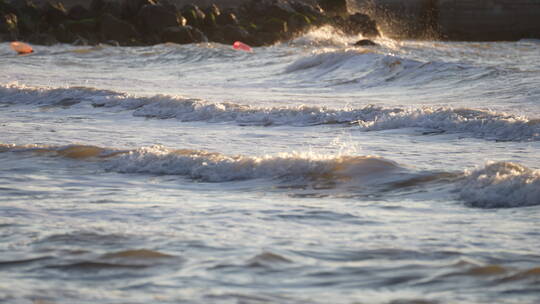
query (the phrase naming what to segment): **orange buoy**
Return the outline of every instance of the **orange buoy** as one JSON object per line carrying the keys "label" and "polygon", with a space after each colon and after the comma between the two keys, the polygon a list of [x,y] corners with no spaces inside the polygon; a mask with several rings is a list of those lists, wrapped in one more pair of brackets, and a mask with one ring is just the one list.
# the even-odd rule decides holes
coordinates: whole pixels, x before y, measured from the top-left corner
{"label": "orange buoy", "polygon": [[243,50],[241,51],[251,52],[253,51],[251,47],[246,44],[243,43],[239,41],[235,41],[233,45],[233,48],[237,50]]}
{"label": "orange buoy", "polygon": [[33,48],[29,45],[25,43],[17,41],[13,42],[11,42],[10,47],[19,54],[28,54],[33,52]]}

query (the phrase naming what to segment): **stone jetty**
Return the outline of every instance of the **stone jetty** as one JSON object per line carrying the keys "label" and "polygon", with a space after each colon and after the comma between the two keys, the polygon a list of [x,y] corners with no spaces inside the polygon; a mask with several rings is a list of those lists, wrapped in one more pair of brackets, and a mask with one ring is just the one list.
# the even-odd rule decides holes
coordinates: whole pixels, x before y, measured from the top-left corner
{"label": "stone jetty", "polygon": [[367,14],[377,22],[382,32],[387,36],[400,39],[435,39],[469,41],[493,41],[516,40],[527,38],[540,38],[540,1],[536,0],[349,0],[349,5],[354,9]]}
{"label": "stone jetty", "polygon": [[0,41],[21,40],[36,44],[70,43],[84,45],[92,45],[102,43],[117,45],[150,45],[167,42],[181,44],[206,42],[210,41],[227,44],[239,41],[255,46],[270,45],[280,41],[288,41],[316,27],[330,25],[352,35],[361,34],[366,37],[374,37],[379,35],[375,22],[368,16],[360,13],[349,14],[346,0],[273,0],[229,0],[215,1],[228,5],[221,6],[210,1],[160,0],[94,0],[83,2],[72,0],[65,1],[0,0]]}

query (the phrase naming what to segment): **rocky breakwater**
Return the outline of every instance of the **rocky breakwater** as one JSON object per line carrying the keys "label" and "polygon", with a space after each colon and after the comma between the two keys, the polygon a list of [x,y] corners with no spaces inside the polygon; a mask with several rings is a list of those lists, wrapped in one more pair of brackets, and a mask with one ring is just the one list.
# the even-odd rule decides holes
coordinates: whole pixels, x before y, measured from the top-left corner
{"label": "rocky breakwater", "polygon": [[375,20],[384,34],[389,37],[400,39],[434,39],[468,41],[508,41],[526,38],[540,38],[540,1],[536,0],[403,0],[351,0],[354,4],[354,9],[370,16]]}
{"label": "rocky breakwater", "polygon": [[92,0],[88,6],[74,5],[68,9],[59,1],[50,1],[37,5],[29,0],[0,1],[0,41],[22,40],[37,44],[71,43],[85,45],[104,43],[116,45],[149,45],[168,42],[183,44],[211,41],[228,44],[238,40],[255,46],[268,45],[291,39],[315,27],[329,24],[337,27],[350,34],[362,34],[367,37],[378,36],[376,23],[364,13],[348,14],[346,0],[321,0],[317,3],[307,2],[299,0],[251,0],[237,7],[224,9],[215,4],[202,8],[193,3],[178,7],[168,0]]}

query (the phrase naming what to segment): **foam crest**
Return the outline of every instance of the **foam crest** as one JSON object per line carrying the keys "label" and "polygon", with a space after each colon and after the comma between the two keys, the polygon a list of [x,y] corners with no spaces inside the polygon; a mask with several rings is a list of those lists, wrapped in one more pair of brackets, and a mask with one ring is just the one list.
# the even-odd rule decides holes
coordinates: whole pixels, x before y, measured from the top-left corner
{"label": "foam crest", "polygon": [[363,56],[366,61],[377,55],[369,53],[371,52],[366,50],[365,51],[347,50],[345,51],[341,51],[319,52],[314,54],[310,56],[304,57],[296,61],[287,67],[285,71],[287,73],[293,73],[299,71],[315,68],[318,68],[324,70],[328,70],[332,68],[347,64],[348,61],[355,59],[363,55],[369,54],[372,56]]}
{"label": "foam crest", "polygon": [[482,208],[505,208],[522,207],[540,205],[540,170],[535,170],[510,162],[495,162],[493,163],[488,163],[485,168],[466,172],[464,181],[460,184],[460,197],[470,206]]}
{"label": "foam crest", "polygon": [[339,86],[348,85],[357,88],[384,87],[397,85],[402,86],[413,86],[420,85],[425,86],[435,82],[439,86],[452,87],[452,83],[458,83],[464,79],[473,80],[496,74],[496,69],[477,67],[451,62],[430,61],[426,62],[405,58],[389,53],[383,53],[383,49],[362,49],[350,47],[338,50],[332,49],[319,49],[306,56],[298,59],[285,68],[285,74],[301,74],[302,82],[308,80],[319,85],[326,85]]}
{"label": "foam crest", "polygon": [[108,149],[90,145],[84,145],[76,144],[61,146],[38,145],[34,144],[28,145],[24,145],[4,144],[0,143],[0,152],[28,152],[41,155],[47,155],[65,157],[63,158],[78,159],[103,158],[113,157],[123,153],[128,153],[124,150],[112,149]]}
{"label": "foam crest", "polygon": [[428,107],[407,109],[403,108],[393,108],[369,105],[358,108],[333,109],[324,107],[303,105],[291,107],[257,107],[227,102],[215,103],[203,100],[177,96],[159,95],[147,97],[109,91],[86,88],[71,88],[55,89],[31,88],[16,86],[0,87],[0,102],[15,104],[59,105],[68,106],[83,102],[89,103],[96,107],[117,107],[132,111],[134,116],[164,119],[175,119],[186,122],[201,121],[212,123],[234,123],[240,125],[267,126],[285,125],[302,127],[326,124],[349,124],[357,126],[364,131],[374,131],[409,128],[421,128],[433,133],[461,133],[469,136],[491,140],[514,141],[533,141],[540,140],[540,120],[504,113],[476,109],[440,107],[441,108]]}
{"label": "foam crest", "polygon": [[468,133],[475,137],[495,140],[514,141],[534,141],[540,139],[540,120],[530,120],[524,117],[503,113],[471,109],[433,108],[426,108],[405,110],[382,113],[374,119],[370,120],[359,120],[358,123],[365,131],[371,131],[406,128],[419,128],[433,130],[441,133],[445,132],[456,133]]}
{"label": "foam crest", "polygon": [[222,182],[257,179],[302,180],[316,180],[349,181],[353,179],[367,179],[379,175],[393,174],[401,169],[396,163],[378,157],[366,156],[350,156],[316,155],[309,153],[284,153],[276,155],[254,156],[230,156],[205,151],[187,150],[171,150],[161,146],[153,146],[141,148],[119,156],[107,163],[107,169],[115,172],[178,175],[209,182]]}
{"label": "foam crest", "polygon": [[0,103],[15,105],[35,105],[46,106],[57,105],[74,104],[76,103],[67,101],[87,101],[107,99],[116,98],[120,97],[124,94],[108,90],[100,90],[92,88],[83,87],[55,88],[32,87],[13,83],[4,85],[0,85]]}
{"label": "foam crest", "polygon": [[293,40],[289,43],[293,45],[308,46],[333,46],[337,47],[346,46],[351,44],[357,41],[363,37],[361,35],[351,36],[352,35],[347,35],[340,30],[334,27],[329,25],[324,26],[313,29],[299,37]]}

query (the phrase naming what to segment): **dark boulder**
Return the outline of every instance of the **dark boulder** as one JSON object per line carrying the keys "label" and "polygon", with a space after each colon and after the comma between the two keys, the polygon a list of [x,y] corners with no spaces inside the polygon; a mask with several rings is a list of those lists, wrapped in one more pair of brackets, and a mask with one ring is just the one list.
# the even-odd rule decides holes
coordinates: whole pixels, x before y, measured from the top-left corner
{"label": "dark boulder", "polygon": [[363,39],[358,41],[353,45],[356,46],[377,46],[379,45],[371,40],[367,39]]}
{"label": "dark boulder", "polygon": [[238,25],[229,25],[231,24],[220,27],[215,36],[213,37],[215,41],[220,42],[226,44],[231,44],[236,41],[240,41],[248,43],[251,43],[250,34],[247,30],[242,27]]}
{"label": "dark boulder", "polygon": [[206,7],[203,11],[205,15],[212,14],[217,17],[218,16],[221,14],[221,10],[219,8],[216,4],[211,4],[210,6]]}
{"label": "dark boulder", "polygon": [[170,42],[180,44],[186,44],[202,42],[206,42],[207,40],[206,36],[199,30],[188,25],[184,26],[169,27],[163,30],[161,37],[163,42]]}
{"label": "dark boulder", "polygon": [[93,14],[100,14],[104,9],[106,5],[106,0],[93,0],[90,2],[89,9]]}
{"label": "dark boulder", "polygon": [[11,3],[5,0],[0,0],[0,14],[2,14],[15,13],[16,9],[13,3]]}
{"label": "dark boulder", "polygon": [[367,37],[376,37],[380,35],[377,26],[376,22],[367,15],[359,13],[355,13],[357,14],[350,15],[348,19],[348,31],[353,34],[357,34],[359,33]]}
{"label": "dark boulder", "polygon": [[180,12],[187,20],[187,24],[195,27],[202,28],[204,27],[205,19],[205,13],[196,5],[192,4],[188,4],[183,7]]}
{"label": "dark boulder", "polygon": [[59,26],[53,29],[52,29],[50,33],[54,36],[57,41],[61,43],[73,43],[76,39],[76,35],[69,31],[64,24],[60,24]]}
{"label": "dark boulder", "polygon": [[138,24],[140,29],[144,32],[148,34],[160,34],[165,28],[182,26],[185,25],[185,19],[179,14],[175,10],[171,10],[166,7],[162,5],[144,5],[140,10],[137,16]]}
{"label": "dark boulder", "polygon": [[312,23],[310,19],[306,16],[302,14],[298,13],[294,13],[296,14],[291,15],[288,20],[287,22],[289,31],[293,33],[296,33],[305,31],[311,27]]}
{"label": "dark boulder", "polygon": [[[94,34],[98,29],[98,23],[96,19],[90,18],[79,20],[70,20],[66,21],[65,26],[66,30],[70,32],[84,37],[90,35]],[[106,14],[102,19],[106,19],[106,16],[111,16]]]}
{"label": "dark boulder", "polygon": [[71,7],[68,12],[68,17],[72,20],[79,20],[88,19],[93,17],[91,12],[83,6],[81,5],[76,5],[72,7]]}
{"label": "dark boulder", "polygon": [[347,5],[347,1],[345,0],[318,0],[319,4],[322,9],[329,15],[339,15],[344,16],[348,14]]}
{"label": "dark boulder", "polygon": [[216,23],[219,25],[237,25],[239,24],[238,20],[236,16],[233,12],[222,12],[216,19]]}
{"label": "dark boulder", "polygon": [[65,8],[62,3],[58,3],[46,2],[43,6],[41,12],[43,16],[43,20],[47,26],[51,27],[55,27],[65,22],[68,18],[67,10]]}
{"label": "dark boulder", "polygon": [[16,40],[18,36],[19,32],[18,27],[18,19],[16,15],[12,13],[1,13],[0,16],[0,33],[5,33],[8,38],[12,40]]}
{"label": "dark boulder", "polygon": [[270,18],[263,21],[260,27],[261,31],[273,33],[278,33],[282,34],[288,32],[288,25],[286,21],[276,18]]}
{"label": "dark boulder", "polygon": [[248,20],[257,20],[263,17],[271,17],[279,19],[286,20],[293,14],[297,12],[295,10],[289,0],[253,0],[243,5],[241,9],[243,13]]}
{"label": "dark boulder", "polygon": [[122,45],[129,44],[134,44],[139,36],[134,26],[128,22],[115,17],[109,14],[106,14],[101,17],[100,24],[100,33],[104,40],[113,40],[118,42]]}
{"label": "dark boulder", "polygon": [[44,45],[53,45],[58,43],[58,41],[52,33],[34,33],[28,37],[28,41],[33,44]]}
{"label": "dark boulder", "polygon": [[205,15],[205,17],[203,23],[203,29],[207,32],[212,32],[216,30],[218,23],[217,18],[221,15],[221,11],[217,5],[216,4],[212,4],[204,9],[203,11]]}
{"label": "dark boulder", "polygon": [[295,1],[290,4],[297,13],[302,14],[308,17],[312,20],[322,20],[324,17],[324,12],[320,5],[313,5],[306,3],[298,1]]}
{"label": "dark boulder", "polygon": [[203,29],[207,31],[211,31],[216,29],[217,25],[216,17],[217,16],[212,13],[205,13],[205,18],[203,24]]}
{"label": "dark boulder", "polygon": [[40,26],[41,12],[39,8],[31,1],[25,0],[13,1],[12,3],[18,17],[18,24],[19,30],[22,35],[29,35],[40,31]]}
{"label": "dark boulder", "polygon": [[92,0],[89,6],[90,13],[94,16],[99,16],[105,14],[109,14],[118,18],[122,18],[123,14],[121,3],[119,1],[107,0]]}
{"label": "dark boulder", "polygon": [[146,5],[155,5],[157,1],[151,0],[124,0],[121,5],[123,18],[127,20],[132,19],[137,16],[138,13],[141,8]]}

